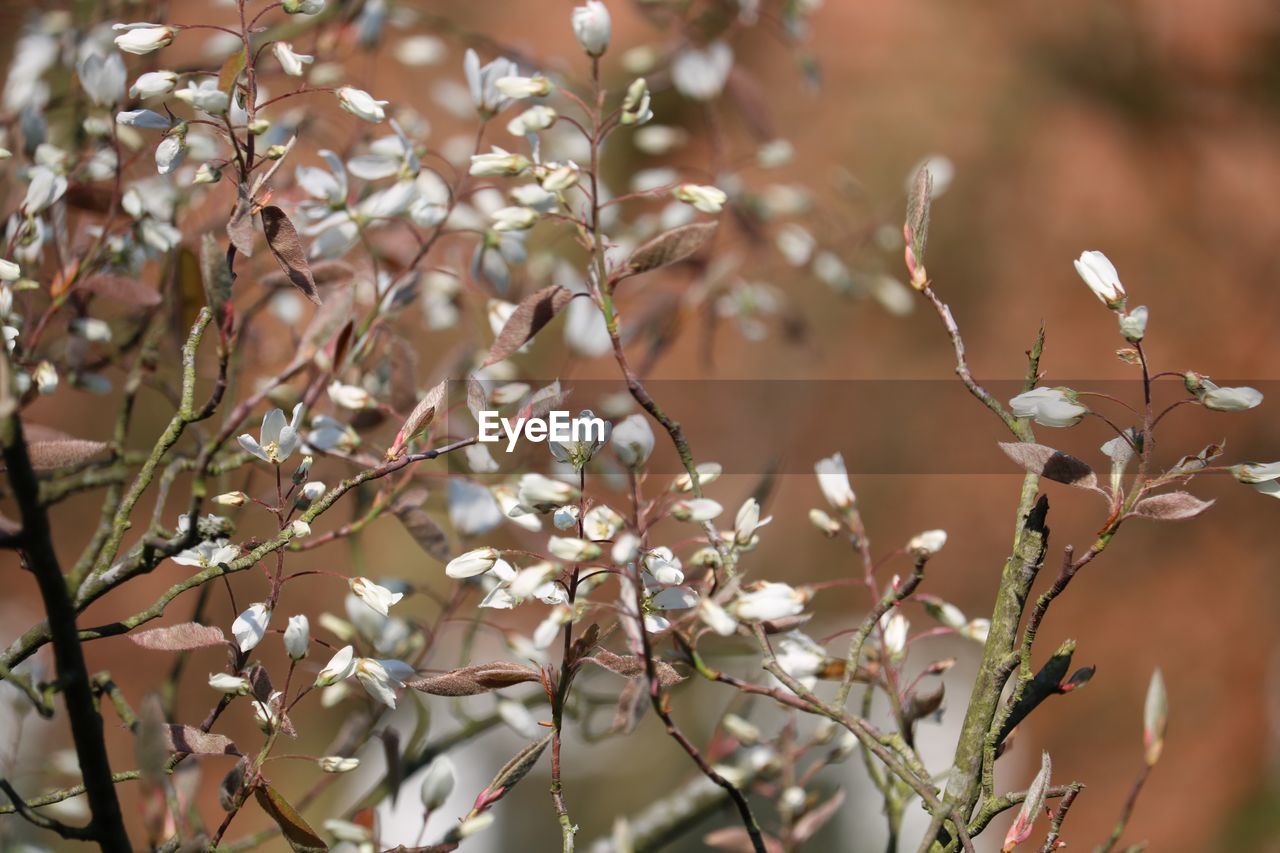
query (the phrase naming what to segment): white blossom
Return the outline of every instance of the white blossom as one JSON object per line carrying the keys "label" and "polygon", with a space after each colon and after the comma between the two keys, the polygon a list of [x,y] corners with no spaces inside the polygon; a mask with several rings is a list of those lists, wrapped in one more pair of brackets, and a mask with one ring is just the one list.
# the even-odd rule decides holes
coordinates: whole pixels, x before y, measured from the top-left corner
{"label": "white blossom", "polygon": [[148,99],[165,95],[173,91],[178,81],[178,76],[174,71],[161,70],[142,73],[129,89],[129,95],[135,98]]}
{"label": "white blossom", "polygon": [[478,576],[491,570],[498,561],[500,556],[498,551],[491,547],[485,547],[466,552],[450,560],[445,569],[446,575],[452,578],[460,579]]}
{"label": "white blossom", "polygon": [[1101,302],[1114,310],[1122,307],[1126,295],[1115,267],[1103,253],[1096,251],[1086,251],[1074,262],[1075,270]]}
{"label": "white blossom", "polygon": [[821,492],[832,507],[842,511],[850,509],[856,500],[854,492],[850,484],[842,454],[838,453],[820,460],[814,465]]}
{"label": "white blossom", "polygon": [[568,562],[577,562],[593,560],[601,555],[601,547],[595,543],[576,538],[553,536],[549,538],[548,549],[552,555]]}
{"label": "white blossom", "polygon": [[230,98],[228,94],[220,89],[218,78],[212,77],[205,77],[199,81],[189,80],[186,88],[176,90],[173,94],[175,98],[184,102],[203,112],[213,115],[221,115],[227,112],[230,105]]}
{"label": "white blossom", "polygon": [[355,757],[331,756],[324,756],[319,759],[319,765],[323,772],[336,774],[345,773],[354,770],[359,767],[360,763],[359,759]]}
{"label": "white blossom", "polygon": [[385,118],[385,111],[383,107],[389,102],[385,100],[376,100],[368,92],[352,87],[341,87],[336,92],[341,108],[347,112],[365,121],[372,123],[381,123]]}
{"label": "white blossom", "polygon": [[614,451],[622,465],[634,470],[644,467],[656,444],[654,434],[646,416],[642,414],[632,414],[625,418],[612,429],[610,441]]}
{"label": "white blossom", "polygon": [[248,652],[257,646],[265,634],[271,616],[271,612],[264,603],[256,603],[251,605],[234,620],[232,627],[233,635],[241,652]]}
{"label": "white blossom", "polygon": [[423,807],[430,812],[440,808],[454,790],[456,775],[452,762],[447,755],[439,755],[431,761],[424,772],[420,789],[420,796]]}
{"label": "white blossom", "polygon": [[499,92],[511,99],[519,99],[544,97],[550,94],[553,88],[551,82],[545,77],[539,75],[534,77],[508,76],[498,78],[494,84]]}
{"label": "white blossom", "polygon": [[698,604],[698,616],[712,631],[721,636],[730,636],[736,632],[738,625],[738,621],[717,603],[708,597],[703,597]]}
{"label": "white blossom", "polygon": [[476,109],[484,116],[491,116],[507,105],[508,100],[496,86],[497,80],[517,74],[516,64],[502,57],[497,58],[481,67],[478,55],[473,49],[468,49],[464,58],[464,71],[472,101]]}
{"label": "white blossom", "polygon": [[717,501],[706,498],[694,498],[675,502],[671,508],[671,514],[676,520],[699,523],[712,520],[722,514],[723,508]]}
{"label": "white blossom", "polygon": [[314,63],[314,56],[299,54],[295,52],[291,43],[285,42],[276,42],[272,49],[278,61],[287,75],[298,77],[302,76],[305,70],[304,65]]}
{"label": "white blossom", "polygon": [[489,153],[476,154],[471,157],[469,173],[474,176],[513,176],[519,174],[528,168],[530,164],[527,158],[519,154],[508,152],[501,148],[494,146]]}
{"label": "white blossom", "polygon": [[1229,412],[1242,411],[1254,408],[1263,402],[1263,394],[1253,387],[1219,387],[1207,380],[1203,380],[1197,395],[1205,408],[1215,411]]}
{"label": "white blossom", "polygon": [[939,552],[947,541],[947,534],[945,530],[933,529],[918,534],[911,539],[906,546],[908,552],[916,553],[931,556]]}
{"label": "white blossom", "polygon": [[396,690],[404,686],[403,679],[410,675],[413,669],[398,661],[360,658],[354,663],[354,675],[367,692],[375,699],[393,709],[396,707]]}
{"label": "white blossom", "polygon": [[692,206],[699,211],[710,214],[720,213],[728,197],[725,192],[713,186],[690,184],[681,184],[672,191],[675,198]]}
{"label": "white blossom", "polygon": [[291,420],[286,423],[282,409],[271,409],[264,417],[260,432],[260,437],[257,441],[250,434],[242,434],[237,438],[241,447],[260,459],[273,464],[282,464],[302,444],[297,432],[303,405],[299,403],[294,407]]}
{"label": "white blossom", "polygon": [[208,682],[210,687],[222,693],[233,695],[249,695],[252,691],[252,685],[246,678],[226,673],[210,674]]}
{"label": "white blossom", "polygon": [[365,577],[356,577],[349,581],[351,592],[372,609],[383,616],[389,615],[389,608],[399,602],[403,597],[403,593],[395,593]]}
{"label": "white blossom", "polygon": [[165,47],[173,41],[176,32],[169,27],[149,24],[116,24],[113,28],[122,33],[114,38],[114,42],[120,50],[137,55],[144,55]]}
{"label": "white blossom", "polygon": [[702,47],[688,47],[677,53],[671,64],[672,81],[679,93],[696,100],[712,100],[722,92],[732,69],[734,60],[732,49],[726,43],[718,41]]}
{"label": "white blossom", "polygon": [[1144,306],[1139,306],[1126,313],[1119,313],[1119,326],[1122,336],[1131,342],[1137,343],[1143,339],[1148,320],[1148,309]]}
{"label": "white blossom", "polygon": [[1010,401],[1010,411],[1018,418],[1032,418],[1035,422],[1045,426],[1056,427],[1066,427],[1074,425],[1080,421],[1088,411],[1086,407],[1078,403],[1073,392],[1063,388],[1036,388],[1013,397]]}
{"label": "white blossom", "polygon": [[338,651],[318,674],[315,683],[315,687],[327,687],[345,679],[353,673],[355,667],[353,646],[348,645]]}
{"label": "white blossom", "polygon": [[727,610],[740,619],[746,621],[770,621],[796,615],[802,612],[806,598],[804,594],[785,583],[771,582],[763,582],[740,593]]}

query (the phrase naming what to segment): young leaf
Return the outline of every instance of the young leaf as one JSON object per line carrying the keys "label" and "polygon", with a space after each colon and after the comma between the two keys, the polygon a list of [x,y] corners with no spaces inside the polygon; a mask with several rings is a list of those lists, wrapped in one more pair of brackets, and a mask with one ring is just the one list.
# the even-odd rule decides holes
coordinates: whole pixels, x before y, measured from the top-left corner
{"label": "young leaf", "polygon": [[417,544],[428,554],[443,564],[448,562],[453,555],[446,533],[422,506],[427,497],[427,491],[423,489],[411,489],[400,496],[392,506],[391,510]]}
{"label": "young leaf", "polygon": [[1098,490],[1096,475],[1086,463],[1074,457],[1043,445],[1032,443],[1019,442],[1017,443],[1000,443],[1000,447],[1007,456],[1026,469],[1047,479],[1085,489]]}
{"label": "young leaf", "polygon": [[406,419],[386,455],[389,460],[400,456],[405,444],[432,421],[437,411],[444,403],[448,386],[447,378],[428,391]]}
{"label": "young leaf", "polygon": [[307,823],[297,811],[271,786],[263,784],[254,789],[255,797],[263,810],[280,828],[285,839],[296,853],[328,850],[328,845]]}
{"label": "young leaf", "polygon": [[509,662],[494,662],[469,666],[443,673],[418,675],[406,680],[406,685],[418,691],[434,695],[449,696],[464,696],[480,694],[522,683],[535,682],[540,680],[539,672],[530,667]]}
{"label": "young leaf", "polygon": [[798,844],[810,838],[838,812],[845,799],[845,789],[841,788],[829,799],[805,813],[795,824],[791,835]]}
{"label": "young leaf", "polygon": [[549,285],[524,298],[514,310],[494,342],[482,366],[488,366],[506,359],[533,338],[539,330],[564,309],[577,294],[558,285]]}
{"label": "young leaf", "polygon": [[487,408],[488,399],[484,384],[473,376],[468,376],[466,381],[467,397],[467,405],[470,412],[478,424],[480,420],[480,412]]}
{"label": "young leaf", "polygon": [[1130,515],[1160,520],[1183,520],[1193,518],[1208,509],[1215,501],[1203,501],[1186,492],[1177,491],[1148,497],[1139,501]]}
{"label": "young leaf", "polygon": [[1041,769],[1028,789],[1026,795],[1016,819],[1008,831],[1002,847],[1002,853],[1008,853],[1030,837],[1035,822],[1043,807],[1050,781],[1051,765],[1049,754],[1045,751],[1042,755]]}
{"label": "young leaf", "polygon": [[713,235],[717,227],[715,222],[686,224],[663,233],[643,244],[634,251],[628,259],[625,269],[625,275],[636,275],[676,263],[692,255]]}
{"label": "young leaf", "polygon": [[522,780],[535,765],[552,738],[552,733],[539,740],[532,742],[519,751],[497,774],[485,789],[478,796],[473,807],[473,813],[482,812],[500,799]]}
{"label": "young leaf", "polygon": [[183,651],[220,646],[228,643],[221,628],[190,622],[166,627],[152,629],[128,635],[131,640],[142,648],[167,651]]}
{"label": "young leaf", "polygon": [[171,752],[199,755],[227,755],[238,756],[242,754],[230,739],[222,735],[205,732],[198,728],[187,725],[167,725],[164,731],[167,749]]}
{"label": "young leaf", "polygon": [[252,202],[247,190],[242,183],[238,188],[237,202],[228,221],[226,228],[228,236],[238,252],[246,257],[251,257],[253,249],[254,237]]}
{"label": "young leaf", "polygon": [[262,208],[260,214],[269,249],[293,285],[301,291],[315,304],[321,304],[316,285],[304,250],[293,225],[284,212],[278,207],[271,205]]}
{"label": "young leaf", "polygon": [[[601,648],[594,655],[582,658],[584,662],[592,663],[617,674],[629,678],[646,677],[647,673],[643,659],[635,655],[621,656]],[[662,686],[670,686],[684,680],[684,676],[680,675],[670,664],[659,660],[655,660],[655,670]]]}
{"label": "young leaf", "polygon": [[37,471],[55,469],[75,465],[90,459],[106,449],[107,445],[103,442],[70,438],[45,441],[33,441],[28,444],[28,453],[32,468]]}
{"label": "young leaf", "polygon": [[222,320],[224,307],[231,300],[232,286],[232,274],[227,262],[226,253],[212,234],[205,233],[202,237],[199,261],[202,284],[207,304],[212,312],[216,323]]}

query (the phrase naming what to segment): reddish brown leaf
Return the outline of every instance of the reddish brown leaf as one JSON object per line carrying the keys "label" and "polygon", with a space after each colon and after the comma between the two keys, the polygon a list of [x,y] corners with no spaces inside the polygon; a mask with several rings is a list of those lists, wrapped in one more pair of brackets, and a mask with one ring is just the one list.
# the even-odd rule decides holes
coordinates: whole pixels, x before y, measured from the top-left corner
{"label": "reddish brown leaf", "polygon": [[492,662],[470,666],[443,673],[416,675],[405,682],[407,686],[428,694],[447,696],[463,696],[480,694],[522,683],[540,681],[540,672],[530,667],[509,662]]}
{"label": "reddish brown leaf", "polygon": [[1007,456],[1026,469],[1047,479],[1085,489],[1097,490],[1097,479],[1090,466],[1079,459],[1046,446],[1033,443],[1019,442],[1017,443],[1000,443],[1000,447]]}
{"label": "reddish brown leaf", "polygon": [[237,202],[229,219],[226,228],[228,236],[238,252],[246,257],[250,257],[253,251],[254,233],[252,202],[247,188],[241,184],[238,188],[238,195]]}
{"label": "reddish brown leaf", "polygon": [[205,732],[196,727],[185,725],[168,725],[165,730],[166,744],[169,751],[179,753],[201,755],[228,755],[237,756],[241,754],[230,739],[222,735]]}
{"label": "reddish brown leaf", "polygon": [[528,296],[520,302],[495,340],[482,366],[488,366],[508,358],[534,337],[539,330],[564,309],[577,294],[558,285],[549,285]]}
{"label": "reddish brown leaf", "polygon": [[1144,498],[1138,502],[1130,515],[1160,520],[1183,520],[1193,518],[1208,509],[1215,501],[1203,501],[1186,492],[1178,491]]}
{"label": "reddish brown leaf", "polygon": [[130,306],[139,307],[152,307],[161,303],[161,294],[154,289],[133,278],[114,274],[105,273],[92,276],[84,282],[84,288],[96,294]]}
{"label": "reddish brown leaf", "polygon": [[128,635],[134,643],[146,649],[170,651],[184,651],[225,645],[228,641],[220,628],[190,622],[177,625],[152,629]]}
{"label": "reddish brown leaf", "polygon": [[[610,671],[628,678],[648,678],[644,662],[640,657],[633,655],[621,656],[605,649],[598,649],[593,656],[581,658],[585,662],[590,662]],[[655,669],[660,683],[664,686],[670,686],[684,680],[684,676],[680,675],[670,664],[659,660],[655,660]]]}
{"label": "reddish brown leaf", "polygon": [[716,232],[717,222],[699,222],[681,226],[663,233],[643,244],[632,253],[626,264],[626,275],[635,275],[679,262],[696,252]]}
{"label": "reddish brown leaf", "polygon": [[328,845],[307,823],[297,811],[271,786],[263,784],[254,789],[255,798],[263,810],[280,828],[284,837],[293,851],[299,853],[328,850]]}
{"label": "reddish brown leaf", "polygon": [[411,489],[403,494],[392,506],[392,512],[423,551],[443,564],[448,562],[453,554],[446,533],[422,506],[428,495],[426,489]]}
{"label": "reddish brown leaf", "polygon": [[284,212],[278,207],[271,205],[262,208],[260,212],[264,232],[271,252],[293,285],[305,294],[314,304],[321,304],[316,285],[304,250],[293,225]]}

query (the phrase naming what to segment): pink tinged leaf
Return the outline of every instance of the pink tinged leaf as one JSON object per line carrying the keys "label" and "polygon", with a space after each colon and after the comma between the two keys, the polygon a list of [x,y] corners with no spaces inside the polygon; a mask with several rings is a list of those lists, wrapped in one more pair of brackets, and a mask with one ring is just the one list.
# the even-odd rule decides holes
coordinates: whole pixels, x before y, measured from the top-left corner
{"label": "pink tinged leaf", "polygon": [[1096,477],[1090,466],[1077,458],[1040,444],[1020,442],[1018,443],[999,443],[1001,450],[1015,462],[1027,470],[1051,480],[1080,488],[1101,491],[1098,487]]}
{"label": "pink tinged leaf", "polygon": [[552,733],[539,740],[532,742],[523,748],[505,764],[477,798],[474,810],[480,812],[491,806],[504,796],[531,771],[552,739]]}
{"label": "pink tinged leaf", "polygon": [[444,380],[428,391],[418,403],[405,421],[387,452],[387,459],[397,458],[403,450],[405,444],[424,428],[429,425],[444,402],[448,386],[448,380]]}
{"label": "pink tinged leaf", "polygon": [[29,441],[27,449],[32,468],[37,471],[51,470],[75,465],[89,460],[106,449],[107,445],[103,442],[70,438]]}
{"label": "pink tinged leaf", "polygon": [[829,820],[837,814],[845,799],[846,793],[844,789],[838,789],[832,797],[804,814],[795,824],[792,830],[792,836],[797,843],[801,843],[807,840],[817,833]]}
{"label": "pink tinged leaf", "polygon": [[287,216],[278,206],[267,206],[262,208],[260,213],[264,232],[270,250],[291,283],[306,295],[309,300],[318,305],[322,303],[304,250],[293,225]]}
{"label": "pink tinged leaf", "polygon": [[221,628],[191,622],[172,626],[152,629],[128,635],[130,639],[140,647],[153,650],[168,651],[186,651],[227,645],[227,641]]}
{"label": "pink tinged leaf", "polygon": [[166,745],[169,752],[198,755],[226,755],[237,756],[242,755],[233,742],[223,735],[208,733],[190,725],[168,725],[165,730]]}
{"label": "pink tinged leaf", "polygon": [[482,366],[488,366],[504,360],[516,352],[535,336],[546,324],[562,311],[577,294],[558,285],[549,285],[524,298],[512,313],[495,340]]}
{"label": "pink tinged leaf", "polygon": [[407,686],[424,693],[445,696],[464,696],[481,694],[518,684],[540,681],[540,673],[531,667],[509,662],[492,662],[470,666],[443,673],[416,675],[405,682]]}
{"label": "pink tinged leaf", "polygon": [[1160,520],[1183,520],[1193,518],[1208,509],[1215,501],[1203,501],[1188,493],[1179,491],[1144,498],[1137,503],[1130,515]]}
{"label": "pink tinged leaf", "polygon": [[[704,836],[702,840],[705,846],[712,849],[734,853],[752,853],[755,849],[751,837],[745,829],[740,827],[728,827],[713,831]],[[782,853],[785,849],[778,839],[768,835],[762,835],[766,853]]]}
{"label": "pink tinged leaf", "polygon": [[1049,786],[1051,770],[1051,762],[1048,752],[1043,752],[1040,770],[1029,787],[1017,817],[1006,835],[1001,853],[1008,853],[1030,837],[1036,820],[1043,808]]}
{"label": "pink tinged leaf", "polygon": [[693,223],[678,227],[657,236],[637,248],[627,260],[622,277],[639,274],[673,264],[683,260],[695,253],[716,231],[717,223],[712,222]]}

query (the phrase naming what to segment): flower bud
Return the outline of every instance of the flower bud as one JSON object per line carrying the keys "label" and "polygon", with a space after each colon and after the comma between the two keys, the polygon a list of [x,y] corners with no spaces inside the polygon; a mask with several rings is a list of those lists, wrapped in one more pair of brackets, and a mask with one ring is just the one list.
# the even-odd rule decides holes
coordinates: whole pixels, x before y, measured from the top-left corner
{"label": "flower bud", "polygon": [[297,615],[290,617],[283,638],[287,652],[292,660],[297,661],[304,659],[309,653],[310,636],[309,621],[305,615]]}
{"label": "flower bud", "polygon": [[221,171],[207,163],[202,163],[197,170],[192,182],[194,185],[213,184],[221,180]]}
{"label": "flower bud", "polygon": [[510,98],[517,99],[544,97],[550,94],[553,88],[551,82],[545,77],[539,75],[532,77],[508,76],[499,78],[494,82],[498,91]]}
{"label": "flower bud", "polygon": [[225,673],[216,673],[209,676],[208,685],[221,693],[232,695],[249,695],[252,691],[252,685],[246,678]]}
{"label": "flower bud", "polygon": [[451,761],[446,755],[440,755],[429,764],[424,774],[420,791],[422,805],[429,811],[434,811],[442,806],[454,789],[455,783],[455,771]]}
{"label": "flower bud", "polygon": [[499,552],[490,546],[469,551],[451,560],[446,566],[445,572],[447,576],[457,579],[469,578],[483,574],[491,570],[499,558]]}
{"label": "flower bud", "polygon": [[331,756],[326,756],[319,759],[319,765],[324,772],[336,774],[345,773],[355,769],[360,765],[360,760],[355,757]]}
{"label": "flower bud", "polygon": [[644,466],[655,447],[655,437],[647,418],[642,414],[632,414],[625,418],[613,428],[610,440],[615,454],[623,465],[630,469],[635,470]]}
{"label": "flower bud", "polygon": [[1122,336],[1131,343],[1139,343],[1143,338],[1148,319],[1148,309],[1144,306],[1140,306],[1127,313],[1119,315],[1119,326]]}
{"label": "flower bud", "polygon": [[1103,253],[1096,251],[1085,251],[1074,263],[1076,271],[1093,293],[1111,310],[1123,310],[1126,293],[1119,279],[1117,269]]}
{"label": "flower bud", "polygon": [[727,194],[715,186],[690,184],[683,184],[673,189],[673,196],[678,200],[689,204],[699,211],[710,214],[720,213],[727,200]]}
{"label": "flower bud", "polygon": [[368,92],[352,87],[341,87],[336,92],[341,108],[345,111],[365,121],[372,123],[380,123],[385,120],[385,111],[383,107],[389,102],[385,100],[376,100]]}
{"label": "flower bud", "polygon": [[176,32],[168,26],[156,26],[145,24],[116,24],[113,29],[124,32],[114,38],[115,45],[121,50],[136,55],[144,55],[165,47],[173,41]]}
{"label": "flower bud", "polygon": [[575,7],[572,14],[572,26],[574,34],[580,45],[587,54],[593,57],[599,57],[608,49],[611,36],[611,19],[607,7],[598,0],[588,0],[584,6]]}
{"label": "flower bud", "polygon": [[244,505],[249,499],[247,494],[241,491],[232,491],[215,496],[211,499],[213,503],[224,506],[238,507]]}

